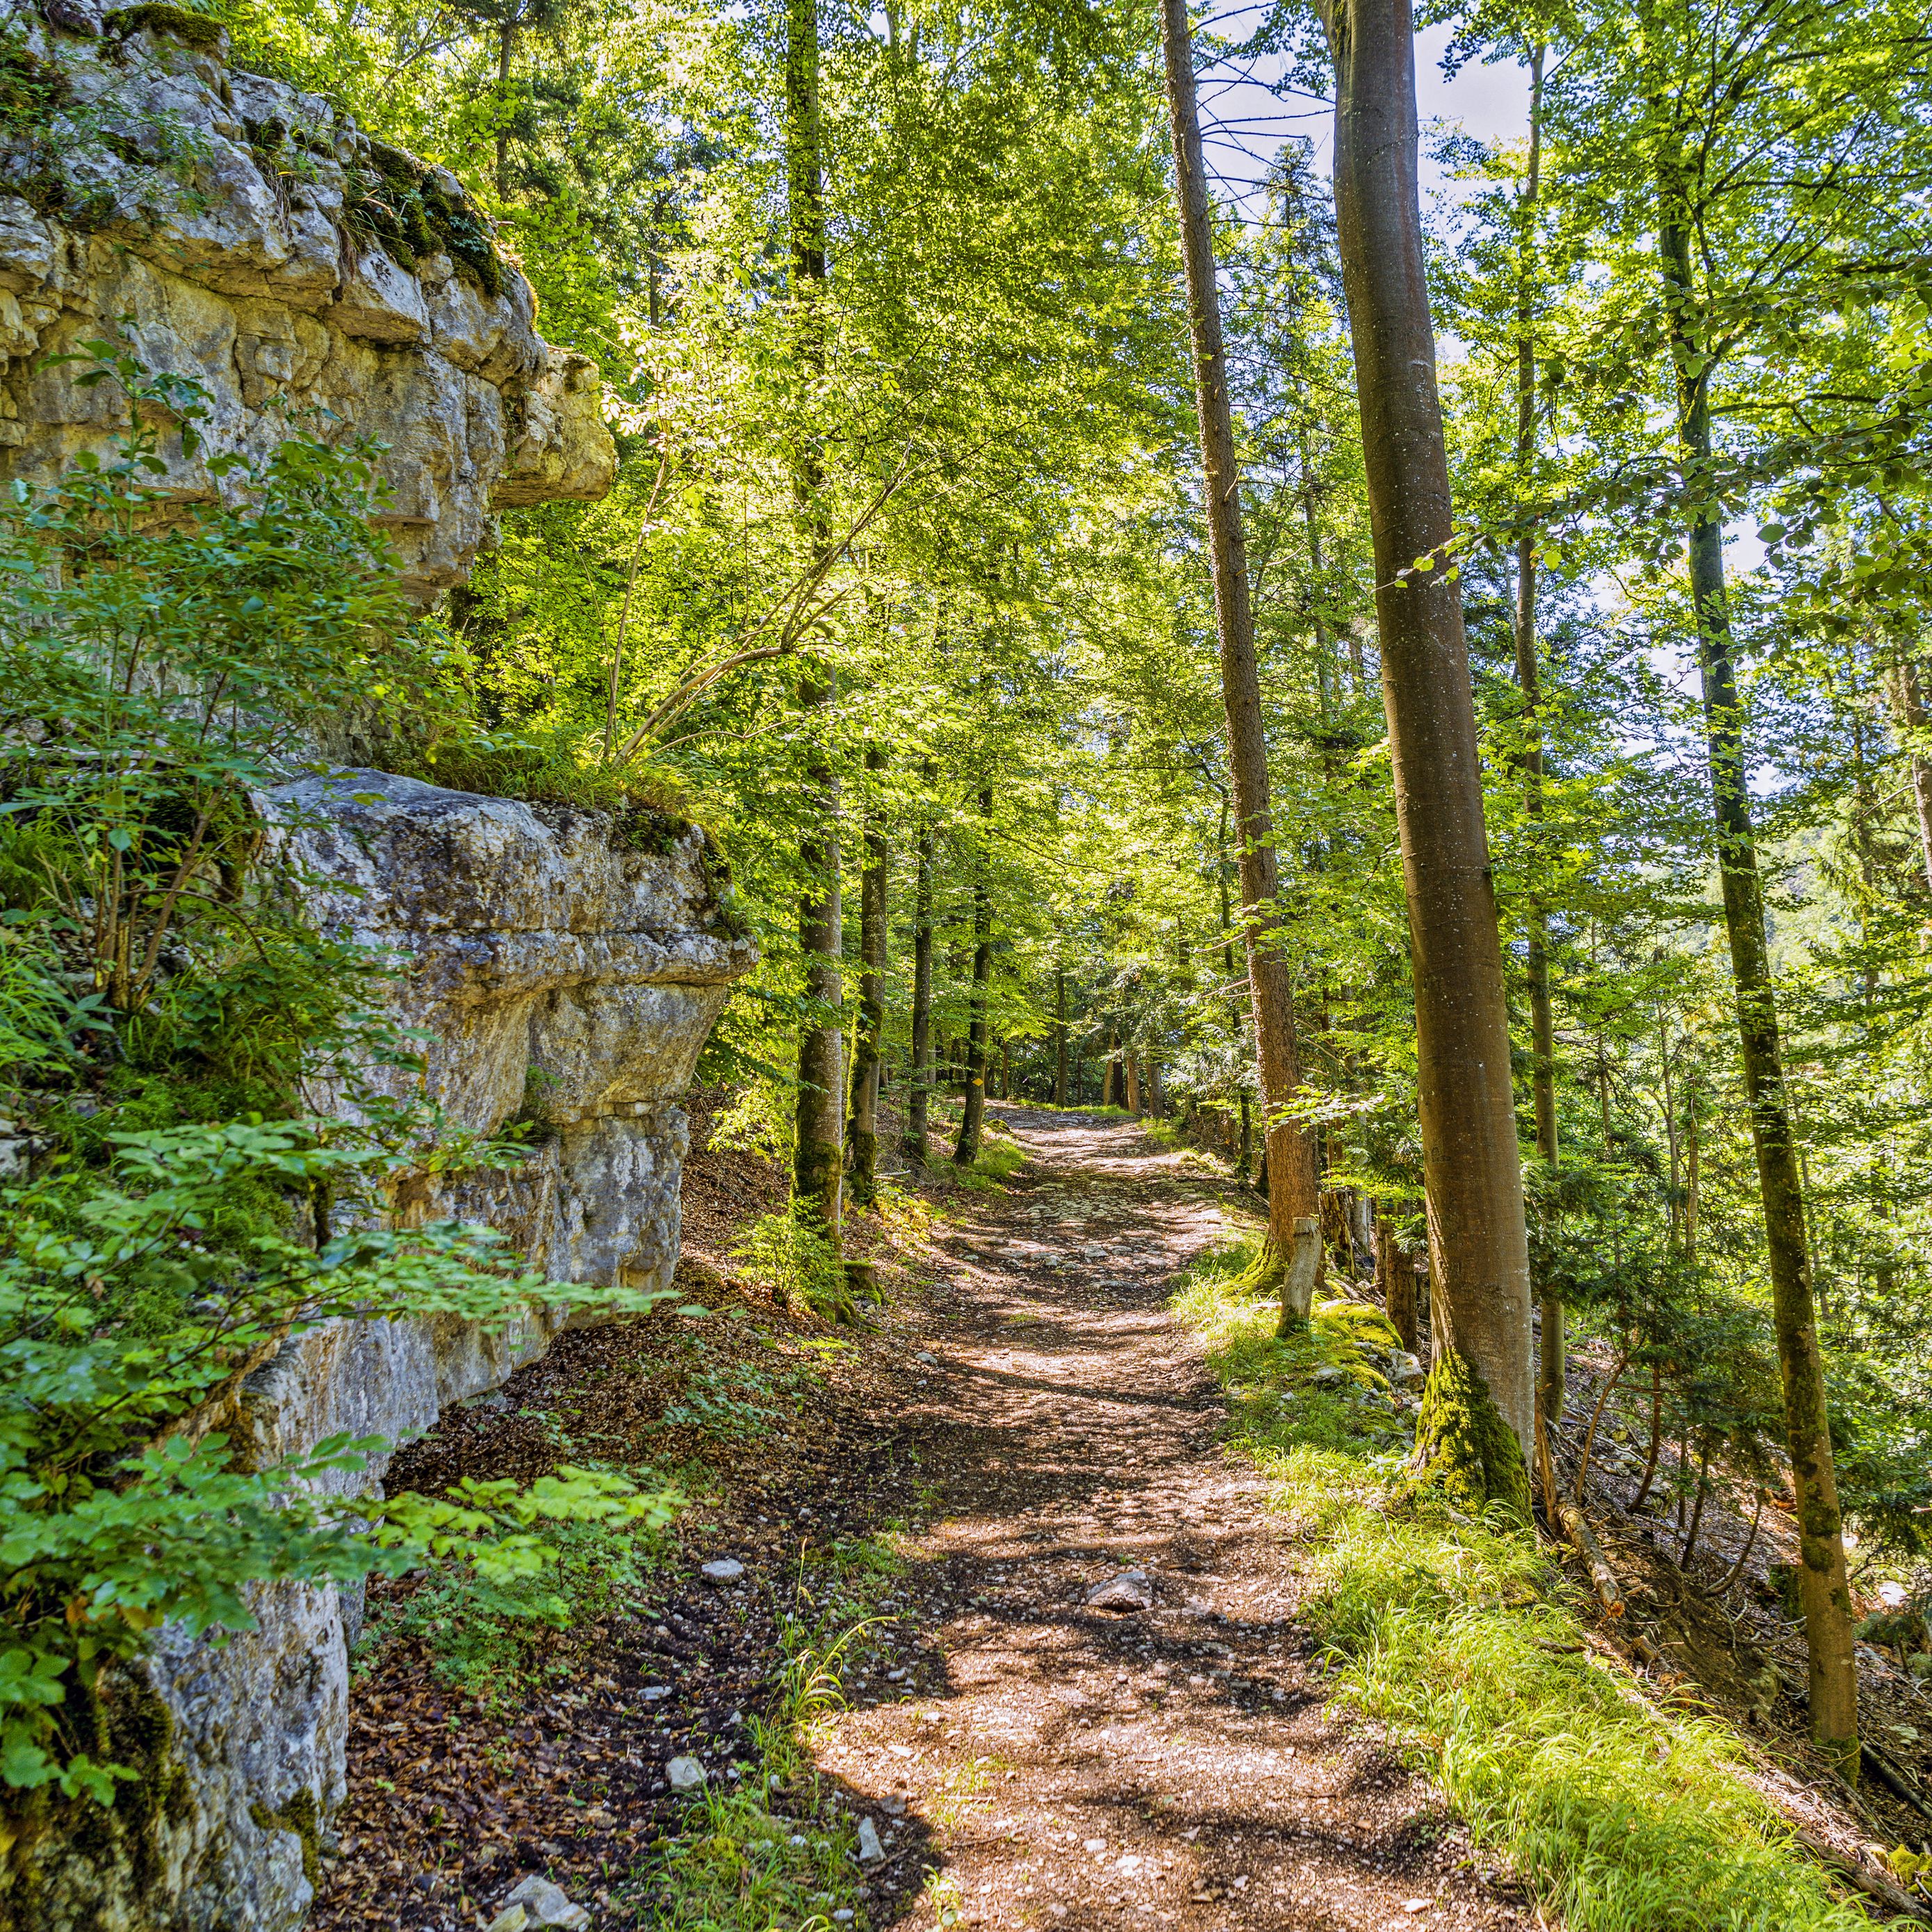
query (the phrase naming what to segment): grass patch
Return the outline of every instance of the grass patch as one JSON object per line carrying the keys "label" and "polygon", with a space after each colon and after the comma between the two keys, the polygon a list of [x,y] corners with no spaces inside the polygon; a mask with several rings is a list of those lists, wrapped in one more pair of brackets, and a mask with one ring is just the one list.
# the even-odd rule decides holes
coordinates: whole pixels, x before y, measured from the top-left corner
{"label": "grass patch", "polygon": [[[1228,1393],[1234,1443],[1274,1478],[1275,1505],[1294,1514],[1311,1550],[1316,1591],[1306,1612],[1336,1665],[1340,1694],[1388,1726],[1393,1739],[1425,1757],[1477,1840],[1502,1852],[1536,1896],[1577,1932],[1846,1932],[1870,1924],[1793,1845],[1780,1819],[1743,1780],[1736,1738],[1718,1724],[1656,1708],[1628,1672],[1586,1651],[1573,1591],[1525,1531],[1458,1516],[1428,1493],[1398,1503],[1403,1454],[1381,1425],[1366,1352],[1381,1345],[1372,1311],[1332,1303],[1318,1310],[1306,1334],[1277,1342],[1272,1306],[1243,1300],[1232,1289],[1252,1246],[1222,1250],[1194,1265],[1173,1301],[1178,1315],[1207,1338],[1210,1363]],[[1316,1371],[1332,1366],[1346,1374],[1317,1386]]]}
{"label": "grass patch", "polygon": [[959,1186],[974,1192],[997,1192],[1026,1165],[1027,1156],[1014,1138],[1000,1124],[989,1118],[984,1124],[980,1152],[970,1166],[954,1167],[952,1177]]}

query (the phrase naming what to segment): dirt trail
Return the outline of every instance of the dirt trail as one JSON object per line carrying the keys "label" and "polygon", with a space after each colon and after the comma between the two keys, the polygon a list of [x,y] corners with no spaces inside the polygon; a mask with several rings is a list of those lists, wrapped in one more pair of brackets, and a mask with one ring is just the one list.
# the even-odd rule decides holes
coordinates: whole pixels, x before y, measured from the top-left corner
{"label": "dirt trail", "polygon": [[[1287,1521],[1267,1511],[1261,1480],[1216,1448],[1224,1408],[1195,1342],[1165,1311],[1174,1270],[1220,1232],[1214,1194],[1128,1125],[1000,1107],[1036,1170],[944,1234],[940,1282],[886,1318],[925,1355],[899,1424],[938,1492],[937,1526],[917,1543],[901,1601],[922,1616],[890,1672],[855,1690],[818,1760],[885,1834],[872,1912],[880,1924],[1307,1928],[1312,1932],[1536,1924],[1518,1892],[1475,1865],[1438,1796],[1325,1699],[1321,1672],[1295,1615],[1300,1582]],[[1088,1606],[1089,1591],[1129,1565],[1146,1573],[1152,1604],[1122,1612]]]}

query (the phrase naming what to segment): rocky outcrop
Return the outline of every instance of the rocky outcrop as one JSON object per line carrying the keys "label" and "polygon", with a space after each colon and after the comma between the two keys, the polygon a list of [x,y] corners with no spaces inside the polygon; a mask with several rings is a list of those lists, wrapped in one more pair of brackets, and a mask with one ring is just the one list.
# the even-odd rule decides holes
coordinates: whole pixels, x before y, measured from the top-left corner
{"label": "rocky outcrop", "polygon": [[[108,16],[105,33],[54,32],[37,11],[0,1],[0,25],[16,92],[45,104],[34,126],[0,126],[0,474],[50,482],[82,452],[104,450],[123,420],[113,385],[84,385],[86,342],[120,337],[150,370],[193,379],[208,396],[199,449],[167,436],[163,491],[185,508],[247,487],[218,458],[263,458],[296,421],[374,439],[387,500],[376,520],[391,532],[409,590],[424,600],[464,580],[500,509],[604,494],[616,466],[594,364],[545,344],[536,331],[534,295],[453,176],[370,140],[320,97],[226,64],[226,34],[169,6],[137,6]],[[82,0],[64,0],[62,17],[86,23]]]}
{"label": "rocky outcrop", "polygon": [[[397,958],[394,1016],[422,1038],[428,1088],[454,1125],[486,1134],[515,1118],[541,1124],[528,1157],[500,1168],[403,1182],[395,1206],[402,1216],[487,1221],[556,1282],[668,1287],[678,1258],[680,1166],[688,1138],[680,1099],[731,983],[754,963],[703,832],[646,811],[615,814],[460,794],[362,770],[305,779],[261,801],[290,860],[310,879],[317,922]],[[218,1646],[163,1634],[142,1685],[122,1688],[158,1703],[150,1731],[166,1738],[142,1801],[120,1808],[120,1827],[39,1862],[32,1924],[49,1932],[292,1932],[307,1911],[317,1848],[344,1795],[350,1636],[357,1607],[332,1588],[284,1584],[257,1593],[258,1628]],[[290,1456],[338,1433],[402,1442],[430,1427],[445,1406],[492,1388],[591,1311],[565,1293],[498,1330],[453,1320],[332,1322],[294,1340],[254,1382],[244,1423],[258,1458]]]}
{"label": "rocky outcrop", "polygon": [[[221,29],[169,4],[136,5],[101,18],[93,0],[58,0],[57,32],[39,11],[0,0],[0,476],[38,484],[110,445],[124,422],[116,386],[86,382],[93,340],[118,340],[152,372],[190,379],[202,393],[197,442],[163,419],[161,494],[182,515],[236,492],[295,424],[371,441],[405,588],[424,602],[464,580],[502,509],[604,494],[616,466],[594,365],[542,340],[531,290],[454,177],[369,139],[322,99],[230,65]],[[527,1159],[454,1178],[418,1174],[398,1184],[397,1214],[488,1221],[556,1282],[667,1284],[677,1260],[683,1090],[708,1030],[752,950],[735,930],[702,832],[646,813],[602,814],[480,798],[363,770],[305,780],[261,801],[265,818],[310,883],[317,918],[404,961],[396,1012],[425,1040],[427,1085],[455,1124],[484,1132],[536,1113],[542,1132]],[[115,1757],[150,1768],[143,1783],[15,1848],[0,1889],[0,1927],[44,1932],[292,1932],[306,1912],[317,1852],[343,1792],[348,1632],[356,1609],[332,1587],[274,1586],[254,1598],[259,1628],[218,1646],[160,1632],[146,1670],[104,1682],[99,1714]],[[451,1321],[338,1322],[298,1336],[252,1383],[244,1423],[259,1457],[292,1454],[338,1432],[400,1442],[430,1426],[442,1406],[494,1387],[585,1310],[565,1291],[499,1331]]]}

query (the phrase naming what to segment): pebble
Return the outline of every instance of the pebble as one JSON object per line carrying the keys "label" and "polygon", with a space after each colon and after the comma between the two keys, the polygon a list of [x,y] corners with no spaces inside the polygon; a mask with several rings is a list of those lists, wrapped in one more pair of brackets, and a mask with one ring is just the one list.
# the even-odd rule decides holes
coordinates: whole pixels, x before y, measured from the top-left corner
{"label": "pebble", "polygon": [[701,1566],[702,1574],[714,1582],[727,1582],[736,1580],[745,1574],[745,1567],[742,1563],[734,1558],[724,1558],[707,1562]]}
{"label": "pebble", "polygon": [[668,1762],[666,1769],[669,1782],[674,1790],[684,1791],[695,1789],[706,1782],[706,1772],[700,1761],[692,1756],[674,1756]]}
{"label": "pebble", "polygon": [[670,1696],[673,1694],[672,1687],[652,1684],[643,1687],[639,1694],[640,1699],[646,1702],[656,1702]]}
{"label": "pebble", "polygon": [[861,1864],[878,1863],[884,1859],[885,1852],[873,1820],[869,1817],[861,1817],[857,1827],[858,1856]]}

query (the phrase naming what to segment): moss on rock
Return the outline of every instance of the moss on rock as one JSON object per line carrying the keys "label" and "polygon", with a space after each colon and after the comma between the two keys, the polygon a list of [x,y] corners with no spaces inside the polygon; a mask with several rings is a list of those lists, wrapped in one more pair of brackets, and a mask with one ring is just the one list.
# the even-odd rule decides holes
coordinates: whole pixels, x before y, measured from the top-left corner
{"label": "moss on rock", "polygon": [[143,30],[166,34],[202,52],[219,52],[225,45],[226,28],[219,20],[202,14],[158,0],[144,0],[144,3],[111,11],[103,22],[107,33],[121,39]]}
{"label": "moss on rock", "polygon": [[1415,1480],[1440,1490],[1459,1506],[1479,1514],[1491,1503],[1501,1503],[1526,1521],[1531,1514],[1531,1491],[1526,1465],[1516,1436],[1503,1418],[1479,1372],[1465,1356],[1453,1349],[1437,1359],[1425,1385],[1417,1426],[1414,1466]]}

